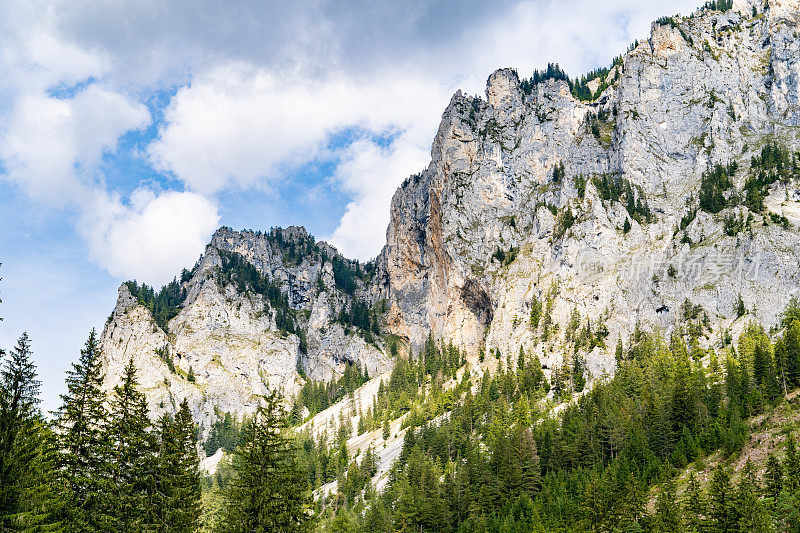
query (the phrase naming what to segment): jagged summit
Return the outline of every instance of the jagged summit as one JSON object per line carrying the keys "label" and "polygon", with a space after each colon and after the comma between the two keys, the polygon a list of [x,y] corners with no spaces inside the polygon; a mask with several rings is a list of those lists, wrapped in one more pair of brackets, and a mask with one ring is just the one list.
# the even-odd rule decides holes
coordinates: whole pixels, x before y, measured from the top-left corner
{"label": "jagged summit", "polygon": [[256,393],[278,387],[291,396],[306,378],[329,380],[354,362],[376,375],[393,367],[396,350],[418,349],[430,335],[464,349],[474,369],[496,367],[496,358],[512,362],[519,350],[538,355],[547,372],[582,360],[590,381],[614,371],[614,347],[638,327],[693,333],[701,345],[715,344],[749,320],[742,307],[769,325],[798,288],[800,245],[800,138],[796,132],[800,121],[800,4],[795,0],[772,0],[767,10],[758,2],[736,0],[728,11],[704,7],[687,17],[665,17],[653,23],[650,35],[604,69],[575,81],[552,70],[523,80],[514,69],[499,69],[489,76],[484,98],[455,93],[442,116],[426,170],[407,179],[392,197],[386,245],[376,259],[365,266],[348,260],[298,226],[262,233],[219,228],[196,267],[181,282],[173,307],[156,317],[156,304],[121,287],[119,303],[102,335],[110,386],[129,357],[137,358],[153,409],[164,409],[188,395],[198,416],[209,417],[215,405],[226,411],[247,411]]}

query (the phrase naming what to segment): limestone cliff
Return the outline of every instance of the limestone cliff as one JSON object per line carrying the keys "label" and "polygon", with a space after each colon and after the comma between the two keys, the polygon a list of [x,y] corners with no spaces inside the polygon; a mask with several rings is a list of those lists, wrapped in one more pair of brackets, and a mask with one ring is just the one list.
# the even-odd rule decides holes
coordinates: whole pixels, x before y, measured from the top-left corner
{"label": "limestone cliff", "polygon": [[[702,8],[689,17],[663,19],[653,24],[649,40],[637,44],[594,84],[607,86],[594,100],[578,101],[565,80],[549,79],[537,84],[522,83],[513,69],[496,70],[488,80],[485,99],[456,93],[444,113],[427,170],[407,180],[393,198],[386,246],[378,260],[379,294],[388,294],[391,312],[387,320],[395,332],[419,344],[429,330],[475,353],[485,346],[513,356],[520,347],[538,352],[550,369],[561,362],[560,342],[541,343],[542,329],[531,324],[531,306],[551,300],[550,319],[564,332],[575,315],[608,333],[606,347],[587,356],[594,374],[612,370],[615,340],[632,332],[636,323],[668,329],[680,325],[698,311],[708,316],[710,338],[732,324],[739,293],[747,309],[757,308],[758,318],[769,325],[798,288],[800,197],[796,177],[771,184],[764,209],[758,214],[733,204],[717,214],[697,208],[703,172],[717,164],[738,163],[730,194],[741,192],[749,175],[750,161],[767,143],[777,143],[790,153],[798,148],[800,53],[798,1],[772,1],[768,10],[759,2],[737,2],[727,13]],[[609,198],[609,182],[630,188],[632,199]],[[731,235],[725,217],[741,217],[748,228]]]}
{"label": "limestone cliff", "polygon": [[[128,283],[120,286],[118,302],[103,331],[102,342],[108,389],[118,381],[128,360],[133,357],[152,412],[171,410],[186,396],[198,420],[206,422],[213,420],[215,409],[239,413],[253,411],[259,395],[277,388],[290,398],[303,383],[303,376],[326,381],[339,374],[347,363],[358,364],[373,376],[392,368],[379,335],[368,334],[337,319],[343,310],[347,312],[359,298],[368,277],[324,242],[318,244],[301,228],[275,229],[266,234],[222,228],[216,232],[194,269],[181,277],[180,290],[185,295],[176,315],[162,326],[157,323],[150,308],[132,294]],[[341,289],[334,275],[333,263],[337,261],[352,286]],[[280,292],[280,299],[252,282],[253,276]]]}
{"label": "limestone cliff", "polygon": [[[317,244],[299,227],[262,234],[219,229],[192,273],[180,282],[186,296],[176,316],[162,329],[124,285],[102,337],[110,388],[128,358],[134,357],[153,409],[169,409],[186,395],[201,420],[208,420],[215,406],[224,411],[248,411],[259,393],[277,387],[292,395],[306,377],[329,380],[342,370],[345,361],[358,362],[373,376],[391,369],[387,331],[418,347],[429,333],[466,349],[474,363],[481,350],[512,359],[521,347],[552,369],[577,356],[585,358],[590,379],[614,370],[614,346],[637,328],[699,328],[701,343],[715,343],[748,320],[747,312],[770,325],[800,286],[800,186],[796,151],[800,146],[800,2],[796,0],[735,0],[731,11],[700,9],[690,16],[661,19],[652,25],[650,38],[637,44],[587,85],[597,94],[579,100],[564,79],[521,80],[513,69],[500,69],[489,77],[484,98],[455,93],[443,115],[427,169],[407,179],[393,197],[386,245],[373,263],[357,270],[350,288],[335,280],[334,265],[356,268],[325,243]],[[277,325],[279,312],[259,294],[220,275],[231,252],[256,269],[285,295],[298,324],[293,333]],[[377,333],[373,336],[338,319],[358,302],[369,308]],[[752,158],[760,156],[775,146],[786,160],[780,170],[755,168]]]}

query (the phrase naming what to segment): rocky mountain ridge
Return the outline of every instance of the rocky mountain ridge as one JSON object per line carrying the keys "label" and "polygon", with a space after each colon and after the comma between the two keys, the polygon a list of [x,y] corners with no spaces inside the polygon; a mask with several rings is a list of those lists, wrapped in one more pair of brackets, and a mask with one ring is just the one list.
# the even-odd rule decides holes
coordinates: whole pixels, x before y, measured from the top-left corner
{"label": "rocky mountain ridge", "polygon": [[331,246],[316,242],[301,228],[276,229],[266,234],[220,228],[193,270],[178,285],[183,298],[163,328],[145,302],[125,284],[102,336],[108,387],[114,386],[128,358],[133,357],[153,411],[168,409],[187,396],[198,419],[208,424],[216,410],[243,413],[253,410],[257,395],[277,387],[291,397],[307,378],[330,381],[348,364],[360,364],[372,377],[392,369],[395,354],[420,347],[429,334],[464,349],[472,369],[495,368],[498,360],[512,362],[520,350],[537,355],[549,374],[580,361],[589,380],[614,371],[615,347],[638,328],[696,332],[699,343],[716,343],[754,317],[770,326],[800,285],[800,176],[796,151],[800,148],[800,6],[797,0],[736,0],[728,11],[705,7],[686,17],[666,17],[652,24],[650,39],[639,43],[589,84],[601,94],[587,100],[575,98],[569,82],[555,75],[537,81],[521,80],[514,69],[499,69],[488,78],[485,98],[456,93],[444,113],[427,169],[405,181],[393,197],[386,245],[375,261],[363,266],[344,259]]}

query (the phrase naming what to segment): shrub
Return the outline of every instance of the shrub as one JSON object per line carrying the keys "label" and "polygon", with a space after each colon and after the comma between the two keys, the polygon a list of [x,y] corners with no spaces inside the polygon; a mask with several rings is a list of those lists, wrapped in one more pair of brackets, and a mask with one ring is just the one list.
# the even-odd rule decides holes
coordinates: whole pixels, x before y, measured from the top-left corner
{"label": "shrub", "polygon": [[732,187],[730,177],[733,176],[738,168],[738,165],[734,160],[727,165],[716,164],[702,174],[699,196],[699,203],[700,209],[712,213],[718,213],[728,206],[729,202],[724,193]]}

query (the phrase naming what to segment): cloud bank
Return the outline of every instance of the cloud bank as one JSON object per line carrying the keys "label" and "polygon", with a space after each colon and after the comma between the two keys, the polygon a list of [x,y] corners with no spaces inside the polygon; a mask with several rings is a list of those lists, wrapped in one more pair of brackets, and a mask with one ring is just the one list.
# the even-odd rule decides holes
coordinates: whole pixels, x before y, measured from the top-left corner
{"label": "cloud bank", "polygon": [[[162,283],[197,258],[220,219],[220,193],[232,190],[277,191],[311,160],[333,162],[327,180],[349,197],[339,222],[326,236],[348,256],[366,259],[375,255],[383,244],[391,195],[405,177],[425,167],[441,112],[456,88],[479,94],[492,69],[516,66],[522,75],[556,60],[574,76],[609,61],[635,38],[647,37],[649,21],[661,15],[690,11],[699,0],[643,3],[637,0],[591,0],[472,2],[334,2],[330,1],[201,3],[184,0],[128,2],[52,1],[6,2],[0,9],[0,117],[0,177],[40,205],[70,212],[93,260],[117,277]],[[121,152],[151,170],[146,182],[132,185],[115,181],[127,168],[107,169]],[[141,141],[133,148],[121,141],[134,133]]]}

